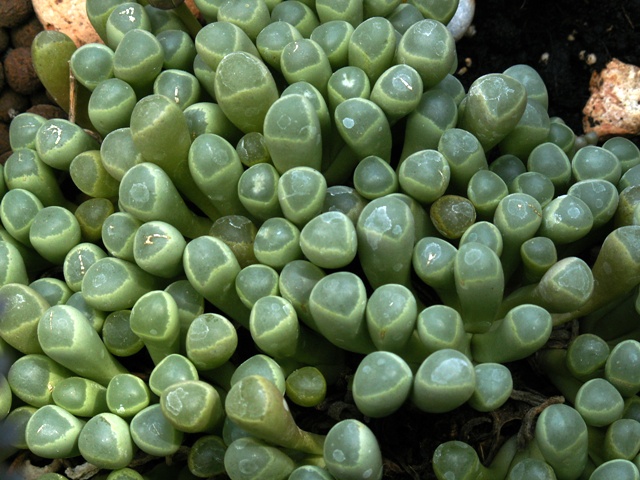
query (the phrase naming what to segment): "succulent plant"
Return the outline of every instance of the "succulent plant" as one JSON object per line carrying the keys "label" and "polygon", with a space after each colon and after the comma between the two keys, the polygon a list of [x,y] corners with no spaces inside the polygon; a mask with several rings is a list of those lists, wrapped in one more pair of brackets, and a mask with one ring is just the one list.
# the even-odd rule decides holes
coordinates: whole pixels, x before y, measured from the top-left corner
{"label": "succulent plant", "polygon": [[549,94],[536,70],[523,64],[479,78],[467,91],[452,73],[457,63],[454,37],[446,27],[458,7],[458,1],[197,0],[198,20],[182,1],[87,0],[87,15],[105,44],[74,45],[60,32],[42,31],[32,46],[37,74],[70,119],[47,120],[33,113],[18,114],[9,130],[12,152],[0,172],[0,427],[11,434],[0,442],[0,461],[23,449],[43,458],[91,464],[108,480],[228,477],[232,479],[380,479],[389,474],[389,426],[408,417],[407,436],[453,411],[495,415],[524,394],[517,364],[532,362],[567,403],[547,399],[526,414],[521,432],[505,440],[488,464],[455,427],[419,460],[440,479],[591,478],[638,478],[640,439],[640,346],[638,339],[640,264],[640,150],[621,137],[589,146],[558,119],[549,118]]}

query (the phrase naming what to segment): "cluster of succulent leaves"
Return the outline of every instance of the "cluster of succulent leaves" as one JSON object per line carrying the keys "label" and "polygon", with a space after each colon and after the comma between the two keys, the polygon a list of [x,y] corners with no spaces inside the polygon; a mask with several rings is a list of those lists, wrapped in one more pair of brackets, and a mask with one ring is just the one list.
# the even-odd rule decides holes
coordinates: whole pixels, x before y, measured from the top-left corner
{"label": "cluster of succulent leaves", "polygon": [[[465,404],[481,413],[498,410],[513,394],[511,362],[533,358],[567,402],[543,408],[529,442],[508,439],[490,466],[482,465],[474,448],[458,440],[440,444],[433,456],[433,472],[440,479],[638,479],[640,462],[640,298],[640,151],[629,139],[613,138],[599,146],[548,115],[547,89],[535,69],[521,64],[480,78],[466,91],[453,74],[457,64],[455,42],[447,27],[458,1],[398,0],[195,0],[205,25],[191,18],[183,3],[173,10],[119,0],[87,0],[87,13],[104,43],[77,47],[62,33],[43,31],[32,45],[35,66],[48,91],[70,114],[69,121],[22,113],[10,124],[12,154],[0,171],[0,407],[3,459],[25,448],[45,459],[82,457],[112,480],[160,478],[161,470],[141,473],[133,468],[139,455],[169,458],[185,446],[188,452],[179,478],[286,479],[381,479],[384,474],[381,446],[366,421],[347,417],[321,433],[300,429],[289,405],[312,412],[345,374],[353,377],[348,387],[364,420],[385,417],[403,408],[444,415]],[[566,348],[545,348],[554,328],[575,321],[579,333]],[[357,369],[346,371],[346,357],[358,359]]]}

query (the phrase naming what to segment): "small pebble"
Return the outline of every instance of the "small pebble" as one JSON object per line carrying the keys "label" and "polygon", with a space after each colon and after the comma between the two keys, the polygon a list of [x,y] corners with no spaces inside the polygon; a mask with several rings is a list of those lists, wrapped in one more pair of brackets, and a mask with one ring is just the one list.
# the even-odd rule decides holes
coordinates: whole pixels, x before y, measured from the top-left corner
{"label": "small pebble", "polygon": [[55,105],[49,104],[36,104],[29,108],[26,112],[37,114],[47,119],[60,118],[67,118],[66,112],[59,107]]}
{"label": "small pebble", "polygon": [[8,123],[17,115],[25,111],[29,106],[29,102],[28,98],[9,89],[6,89],[0,93],[0,122]]}
{"label": "small pebble", "polygon": [[33,11],[33,7],[30,0],[2,0],[0,3],[0,27],[14,27],[23,23],[29,18]]}
{"label": "small pebble", "polygon": [[30,20],[19,26],[12,28],[10,32],[11,42],[14,48],[21,47],[28,47],[30,48],[34,38],[43,28],[38,20],[34,15]]}
{"label": "small pebble", "polygon": [[31,51],[29,47],[20,47],[9,50],[4,60],[5,79],[8,86],[16,92],[23,95],[28,95],[34,92],[41,87],[41,83],[36,73],[32,62]]}
{"label": "small pebble", "polygon": [[10,36],[9,31],[5,28],[0,28],[0,54],[6,51],[6,50],[9,46],[10,42]]}

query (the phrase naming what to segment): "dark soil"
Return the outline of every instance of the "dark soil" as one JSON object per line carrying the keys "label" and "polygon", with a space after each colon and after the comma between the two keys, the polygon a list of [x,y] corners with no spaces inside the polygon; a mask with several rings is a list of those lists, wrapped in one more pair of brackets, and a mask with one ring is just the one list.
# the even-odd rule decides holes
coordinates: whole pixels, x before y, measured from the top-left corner
{"label": "dark soil", "polygon": [[[540,73],[549,91],[549,111],[552,116],[560,116],[578,134],[582,134],[582,109],[590,95],[588,87],[592,72],[599,71],[612,59],[616,58],[625,63],[640,65],[640,1],[634,0],[476,0],[475,35],[461,40],[458,44],[458,54],[461,68],[471,64],[459,77],[467,87],[478,77],[486,73],[501,72],[513,64],[523,63],[532,66]],[[595,55],[595,64],[587,65],[587,58],[589,54]]]}

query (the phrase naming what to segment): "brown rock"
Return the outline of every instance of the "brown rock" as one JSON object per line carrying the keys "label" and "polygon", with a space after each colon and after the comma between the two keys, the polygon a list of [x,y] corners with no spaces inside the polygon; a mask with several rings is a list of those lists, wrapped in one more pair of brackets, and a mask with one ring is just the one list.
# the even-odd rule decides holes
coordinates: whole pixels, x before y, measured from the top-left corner
{"label": "brown rock", "polygon": [[30,47],[35,37],[43,28],[38,20],[34,15],[30,20],[19,26],[12,28],[10,34],[12,44],[14,48],[23,47]]}
{"label": "brown rock", "polygon": [[594,132],[601,138],[619,135],[627,136],[640,134],[640,67],[612,59],[600,73],[594,72],[590,81],[590,88],[591,96],[583,109],[583,126],[585,133]]}
{"label": "brown rock", "polygon": [[67,118],[66,112],[59,107],[55,105],[49,104],[37,104],[39,105],[34,105],[27,110],[27,112],[37,114],[47,119],[60,118]]}
{"label": "brown rock", "polygon": [[15,116],[29,108],[29,101],[27,97],[21,95],[10,89],[7,88],[0,92],[0,121],[2,122],[9,123]]}
{"label": "brown rock", "polygon": [[14,27],[26,21],[33,12],[33,7],[30,0],[2,0],[0,3],[0,27]]}
{"label": "brown rock", "polygon": [[9,31],[5,28],[1,28],[0,26],[0,54],[6,51],[6,50],[9,46],[10,42],[10,36]]}
{"label": "brown rock", "polygon": [[31,51],[29,47],[21,47],[10,50],[5,57],[4,64],[6,83],[16,92],[23,95],[28,95],[39,89],[42,85],[36,73],[32,62]]}
{"label": "brown rock", "polygon": [[9,157],[12,155],[12,151],[10,150],[0,155],[0,165],[4,165]]}
{"label": "brown rock", "polygon": [[0,90],[1,92],[4,87],[5,83],[4,69],[3,64],[0,60]]}
{"label": "brown rock", "polygon": [[9,126],[5,123],[0,123],[0,155],[7,152],[7,151],[11,150],[10,142],[9,137]]}

